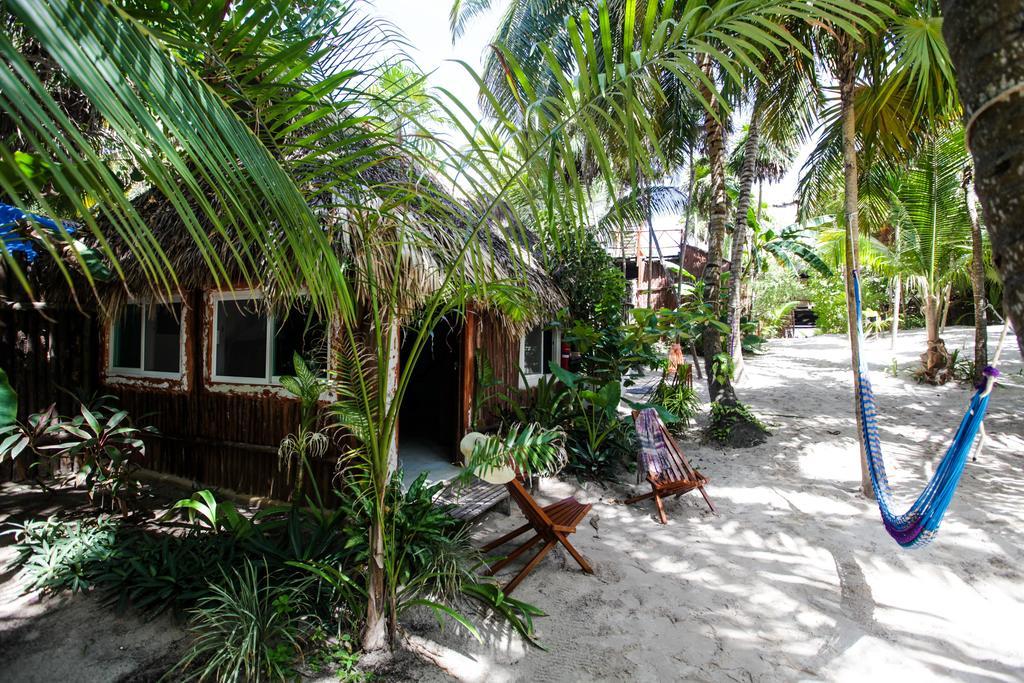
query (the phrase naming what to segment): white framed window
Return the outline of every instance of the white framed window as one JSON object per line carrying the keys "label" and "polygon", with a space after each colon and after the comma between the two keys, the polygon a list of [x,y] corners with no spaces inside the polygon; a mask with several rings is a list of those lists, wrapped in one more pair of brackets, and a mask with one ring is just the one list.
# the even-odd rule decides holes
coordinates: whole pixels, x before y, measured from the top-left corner
{"label": "white framed window", "polygon": [[183,308],[180,299],[176,297],[167,303],[130,302],[123,307],[118,317],[110,323],[109,342],[108,375],[113,376],[142,377],[182,380],[184,371],[185,338],[183,320]]}
{"label": "white framed window", "polygon": [[551,374],[549,361],[560,362],[561,340],[561,333],[559,329],[541,325],[529,331],[520,341],[520,353],[519,364],[522,371],[520,379],[520,388],[534,387],[540,379]]}
{"label": "white framed window", "polygon": [[258,292],[241,290],[232,292],[216,292],[212,294],[212,344],[210,378],[216,382],[251,384],[279,384],[280,376],[294,374],[293,356],[296,352],[313,367],[326,371],[327,326],[319,317],[300,304],[293,305],[286,313],[269,313],[263,303],[263,295]]}

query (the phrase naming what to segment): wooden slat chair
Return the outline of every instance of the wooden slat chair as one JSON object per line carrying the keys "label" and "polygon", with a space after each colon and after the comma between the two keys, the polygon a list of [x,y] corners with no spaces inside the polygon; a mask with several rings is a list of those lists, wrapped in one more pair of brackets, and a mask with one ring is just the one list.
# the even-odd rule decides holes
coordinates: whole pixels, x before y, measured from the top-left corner
{"label": "wooden slat chair", "polygon": [[638,459],[639,473],[645,474],[652,492],[625,500],[627,505],[651,498],[655,500],[661,523],[668,524],[662,498],[670,496],[679,496],[695,489],[699,490],[711,511],[716,511],[704,488],[710,480],[690,465],[678,444],[669,432],[654,409],[650,408],[641,411],[632,411],[640,444]]}
{"label": "wooden slat chair", "polygon": [[539,563],[557,543],[561,543],[586,573],[593,574],[593,570],[587,561],[569,541],[568,536],[575,532],[577,526],[591,510],[592,504],[583,504],[572,496],[541,508],[517,478],[506,484],[511,498],[518,506],[526,518],[527,523],[485,545],[482,550],[487,553],[529,531],[535,531],[533,536],[491,567],[486,575],[493,575],[518,558],[539,543],[544,542],[540,549],[502,590],[509,595]]}

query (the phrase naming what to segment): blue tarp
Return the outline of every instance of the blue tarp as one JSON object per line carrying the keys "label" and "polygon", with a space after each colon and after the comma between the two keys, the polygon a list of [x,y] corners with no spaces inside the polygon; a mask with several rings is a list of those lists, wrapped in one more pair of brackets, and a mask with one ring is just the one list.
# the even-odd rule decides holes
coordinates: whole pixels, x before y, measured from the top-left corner
{"label": "blue tarp", "polygon": [[[16,222],[26,220],[31,220],[43,227],[59,235],[61,230],[56,221],[52,219],[29,213],[8,204],[0,203],[0,239],[8,251],[12,253],[21,253],[30,261],[34,260],[38,254],[35,240],[26,237],[17,229]],[[62,222],[64,230],[69,233],[74,233],[74,224],[67,222]]]}

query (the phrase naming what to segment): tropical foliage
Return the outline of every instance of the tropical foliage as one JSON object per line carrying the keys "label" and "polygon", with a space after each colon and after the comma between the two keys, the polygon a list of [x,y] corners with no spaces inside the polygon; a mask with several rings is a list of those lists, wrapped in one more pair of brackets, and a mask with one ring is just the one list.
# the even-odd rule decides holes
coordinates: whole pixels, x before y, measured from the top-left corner
{"label": "tropical foliage", "polygon": [[[406,609],[426,607],[476,633],[461,605],[483,603],[529,637],[536,610],[473,578],[476,561],[464,531],[431,505],[436,491],[419,480],[403,492],[395,448],[399,412],[419,357],[441,319],[463,316],[469,303],[499,312],[519,328],[550,318],[526,274],[528,265],[541,264],[571,296],[563,327],[584,358],[579,374],[557,367],[527,402],[510,399],[503,431],[478,455],[489,461],[510,457],[526,471],[543,469],[565,445],[570,469],[601,478],[632,452],[630,425],[619,417],[624,377],[660,365],[658,343],[701,344],[712,401],[712,437],[766,430],[734,394],[745,279],[766,271],[767,261],[820,278],[859,267],[861,233],[888,249],[891,272],[907,278],[923,301],[930,333],[925,372],[945,367],[937,329],[942,298],[966,260],[964,223],[971,200],[958,190],[967,163],[951,121],[960,111],[935,5],[874,0],[747,0],[700,2],[554,0],[509,2],[480,75],[463,65],[478,85],[483,118],[442,88],[436,90],[403,58],[400,38],[361,6],[339,0],[204,2],[8,0],[0,11],[0,190],[13,205],[75,220],[53,231],[31,224],[19,228],[77,295],[100,287],[76,240],[84,241],[133,295],[174,294],[182,274],[133,199],[148,193],[171,206],[189,248],[218,285],[260,288],[278,305],[302,295],[337,328],[325,379],[299,359],[283,386],[301,400],[302,420],[278,453],[294,484],[291,507],[248,517],[207,493],[178,504],[192,519],[182,541],[244,554],[245,565],[216,563],[215,589],[193,599],[198,639],[188,670],[218,677],[286,676],[304,637],[332,622],[341,631],[359,631],[363,650],[380,650],[393,644]],[[709,246],[704,278],[684,284],[689,301],[678,311],[621,310],[625,284],[599,245],[620,239],[659,210],[682,203],[704,214]],[[100,416],[86,409],[65,425],[61,453],[81,460],[85,482],[121,500],[141,444],[121,411]],[[775,231],[752,203],[753,183],[780,176],[819,116],[819,140],[801,178],[801,223]],[[300,499],[314,478],[310,464],[336,435],[345,445],[342,509]],[[52,416],[9,428],[10,407],[0,414],[4,453],[35,452]],[[841,262],[811,248],[809,232],[830,222],[846,230]],[[453,36],[492,4],[487,0],[458,0],[450,11]],[[672,385],[659,394],[662,405],[686,420],[693,414],[693,396]],[[35,297],[26,262],[4,244],[4,268]],[[742,107],[751,107],[750,123],[731,153],[726,140]],[[139,593],[142,579],[128,571],[119,584]],[[691,180],[683,192],[672,181],[685,167]],[[838,93],[818,82],[826,71],[835,75]],[[317,615],[317,624],[300,623],[296,609]],[[84,542],[103,547],[109,528]],[[139,264],[140,278],[125,275],[128,262]],[[27,549],[43,533],[23,531]],[[405,328],[405,360],[395,373]]]}

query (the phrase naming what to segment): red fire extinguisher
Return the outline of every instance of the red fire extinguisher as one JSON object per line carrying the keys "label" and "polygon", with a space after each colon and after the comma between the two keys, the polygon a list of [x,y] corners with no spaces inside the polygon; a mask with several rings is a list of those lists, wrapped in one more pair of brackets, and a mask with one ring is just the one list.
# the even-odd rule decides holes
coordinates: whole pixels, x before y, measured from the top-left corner
{"label": "red fire extinguisher", "polygon": [[566,342],[561,342],[560,361],[560,365],[562,369],[567,370],[569,369],[571,351],[570,350],[570,344]]}

